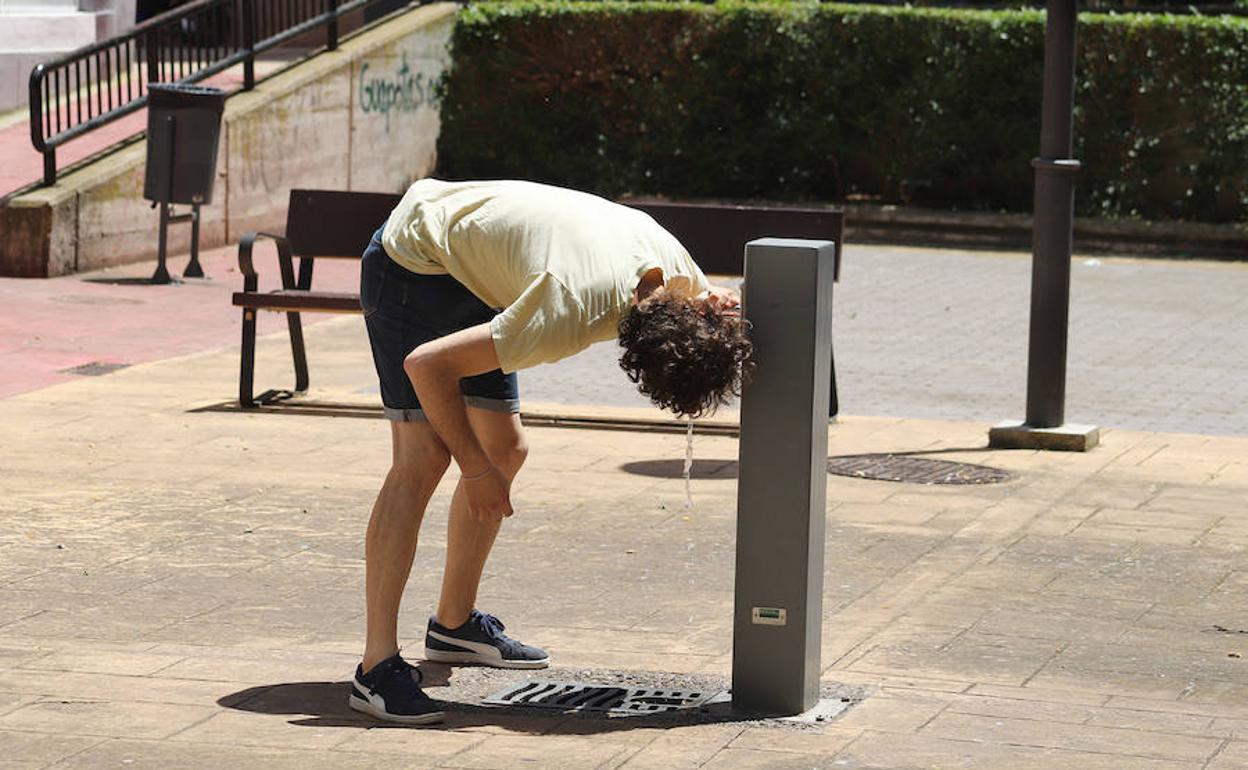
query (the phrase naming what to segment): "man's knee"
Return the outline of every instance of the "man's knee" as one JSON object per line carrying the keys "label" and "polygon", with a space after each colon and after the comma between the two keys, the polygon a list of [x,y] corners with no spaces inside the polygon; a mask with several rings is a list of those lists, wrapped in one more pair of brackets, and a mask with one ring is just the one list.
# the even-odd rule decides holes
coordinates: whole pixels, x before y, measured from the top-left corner
{"label": "man's knee", "polygon": [[396,425],[393,459],[390,472],[405,481],[423,486],[436,486],[449,467],[451,454],[439,437],[425,424],[404,423]]}
{"label": "man's knee", "polygon": [[504,441],[495,442],[489,446],[485,447],[492,463],[510,477],[514,477],[520,469],[528,455],[528,444],[521,434]]}

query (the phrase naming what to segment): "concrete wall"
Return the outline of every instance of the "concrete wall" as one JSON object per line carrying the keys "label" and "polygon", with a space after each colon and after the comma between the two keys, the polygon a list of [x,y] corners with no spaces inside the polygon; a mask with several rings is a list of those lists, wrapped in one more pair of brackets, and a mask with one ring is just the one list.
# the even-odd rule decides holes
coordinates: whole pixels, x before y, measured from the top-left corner
{"label": "concrete wall", "polygon": [[[345,41],[336,52],[326,52],[259,84],[254,91],[236,94],[227,101],[218,160],[218,177],[212,203],[202,209],[201,248],[233,243],[247,230],[283,231],[289,191],[296,187],[395,192],[433,171],[440,120],[433,87],[450,61],[449,44],[456,6],[446,3],[420,7]],[[142,140],[63,177],[55,185],[20,196],[0,208],[0,275],[50,276],[154,258],[157,246],[157,213],[142,196],[146,143]],[[185,253],[189,248],[189,225],[173,225],[170,231],[170,253]]]}

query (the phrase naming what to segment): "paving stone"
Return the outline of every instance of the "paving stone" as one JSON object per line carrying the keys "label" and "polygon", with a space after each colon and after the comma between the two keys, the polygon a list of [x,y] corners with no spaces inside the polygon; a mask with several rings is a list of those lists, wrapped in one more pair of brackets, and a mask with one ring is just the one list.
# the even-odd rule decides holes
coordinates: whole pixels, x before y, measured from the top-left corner
{"label": "paving stone", "polygon": [[1197,762],[1179,762],[1107,753],[1080,752],[1056,749],[991,743],[980,740],[953,740],[921,735],[890,735],[887,740],[873,740],[867,734],[839,754],[836,760],[850,767],[914,770],[936,768],[956,768],[960,770],[1053,770],[1057,768],[1073,770],[1196,770],[1202,766]]}
{"label": "paving stone", "polygon": [[120,701],[52,700],[40,700],[0,716],[0,730],[11,730],[74,735],[116,737],[165,738],[182,729],[210,716],[215,709],[204,707],[158,703],[141,703]]}
{"label": "paving stone", "polygon": [[1110,700],[1110,696],[1062,690],[1048,690],[1032,686],[1020,687],[1013,687],[988,684],[978,684],[968,690],[969,695],[981,695],[995,698],[1030,701],[1036,701],[1044,703],[1067,704],[1078,706],[1098,706],[1107,704]]}
{"label": "paving stone", "polygon": [[890,733],[914,733],[948,706],[950,702],[945,698],[910,695],[894,695],[876,694],[855,705],[836,720],[836,727],[848,730],[867,730]]}
{"label": "paving stone", "polygon": [[947,708],[948,712],[980,716],[1039,720],[1053,722],[1079,724],[1088,722],[1099,710],[1093,707],[1075,705],[1068,702],[1052,702],[992,697],[973,693],[951,698]]}
{"label": "paving stone", "polygon": [[833,767],[833,759],[829,756],[808,755],[777,751],[736,748],[729,747],[718,752],[701,767],[711,770],[804,770],[820,770]]}
{"label": "paving stone", "polygon": [[123,651],[75,648],[76,649],[58,651],[22,665],[24,669],[125,675],[139,677],[155,673],[183,660],[182,656],[153,654],[146,652]]}
{"label": "paving stone", "polygon": [[1222,743],[1221,739],[1184,736],[1166,733],[1020,719],[947,713],[936,717],[924,729],[924,734],[955,740],[969,740],[1110,754],[1128,754],[1132,756],[1199,763],[1207,761]]}
{"label": "paving stone", "polygon": [[399,754],[403,756],[402,763],[406,766],[410,758],[417,758],[434,764],[474,747],[487,739],[487,735],[446,730],[437,727],[423,728],[408,728],[400,726],[384,726],[378,725],[358,733],[338,746],[338,750],[350,754],[358,753],[373,754]]}
{"label": "paving stone", "polygon": [[928,647],[915,647],[883,645],[870,652],[850,667],[856,671],[887,671],[908,670],[922,676],[957,678],[967,680],[1005,684],[1021,684],[1043,667],[1059,652],[1060,646],[1048,640],[1019,637],[972,635],[967,633],[946,646]]}
{"label": "paving stone", "polygon": [[727,724],[692,728],[679,728],[666,731],[640,750],[632,754],[621,766],[630,770],[682,770],[701,767],[726,746],[732,743],[745,729],[740,726]]}
{"label": "paving stone", "polygon": [[746,749],[773,752],[789,752],[814,756],[834,755],[860,735],[861,731],[849,728],[842,720],[832,727],[827,727],[818,733],[801,732],[781,729],[747,728],[728,745],[728,749]]}
{"label": "paving stone", "polygon": [[1213,760],[1206,766],[1206,770],[1237,770],[1244,767],[1248,767],[1248,741],[1233,741],[1226,744]]}
{"label": "paving stone", "polygon": [[174,679],[159,677],[135,677],[93,673],[51,672],[32,670],[0,671],[0,692],[25,693],[50,699],[71,700],[76,698],[94,701],[126,701],[191,705],[211,705],[219,699],[246,688],[239,682]]}
{"label": "paving stone", "polygon": [[[96,770],[121,767],[142,770],[166,770],[171,767],[180,770],[220,770],[225,767],[240,770],[308,770],[312,768],[341,768],[345,770],[384,770],[395,767],[394,755],[299,749],[283,749],[227,744],[199,744],[182,741],[171,742],[112,739],[98,744],[57,765],[58,770]],[[417,752],[410,752],[404,755],[403,767],[418,770],[434,766],[437,757],[426,757]]]}
{"label": "paving stone", "polygon": [[326,750],[338,746],[371,726],[371,721],[348,710],[344,700],[338,711],[328,717],[312,716],[291,718],[286,714],[276,714],[217,710],[209,717],[179,731],[170,738],[171,742],[209,743],[231,746],[251,746]]}
{"label": "paving stone", "polygon": [[42,768],[52,765],[100,743],[106,739],[92,736],[54,735],[43,733],[13,731],[0,729],[0,746],[4,752],[0,760],[0,768],[7,770],[16,770],[20,768]]}
{"label": "paving stone", "polygon": [[626,752],[626,746],[609,742],[563,736],[525,736],[491,735],[486,740],[442,761],[441,766],[479,770],[506,770],[525,764],[559,769],[596,768]]}
{"label": "paving stone", "polygon": [[1174,733],[1188,735],[1217,736],[1225,734],[1225,730],[1220,730],[1214,727],[1214,720],[1209,717],[1194,715],[1167,714],[1145,711],[1133,711],[1118,709],[1102,709],[1093,714],[1086,724],[1101,726],[1125,728],[1162,733]]}

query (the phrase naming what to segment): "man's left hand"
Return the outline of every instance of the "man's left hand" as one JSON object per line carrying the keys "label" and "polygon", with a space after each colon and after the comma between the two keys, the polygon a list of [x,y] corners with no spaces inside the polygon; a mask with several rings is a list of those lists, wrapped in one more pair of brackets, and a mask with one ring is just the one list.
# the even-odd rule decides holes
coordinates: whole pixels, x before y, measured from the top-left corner
{"label": "man's left hand", "polygon": [[729,312],[740,308],[741,300],[736,290],[730,288],[711,286],[697,298],[708,306],[724,312]]}

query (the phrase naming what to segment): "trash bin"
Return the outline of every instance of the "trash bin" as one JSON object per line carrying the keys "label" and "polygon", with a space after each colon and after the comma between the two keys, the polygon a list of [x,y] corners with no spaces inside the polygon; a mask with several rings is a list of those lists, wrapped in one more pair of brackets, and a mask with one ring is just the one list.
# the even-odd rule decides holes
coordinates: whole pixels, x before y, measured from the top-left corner
{"label": "trash bin", "polygon": [[216,169],[221,121],[226,95],[221,89],[174,83],[154,83],[149,85],[146,168],[144,194],[146,199],[158,202],[203,205],[211,202]]}

